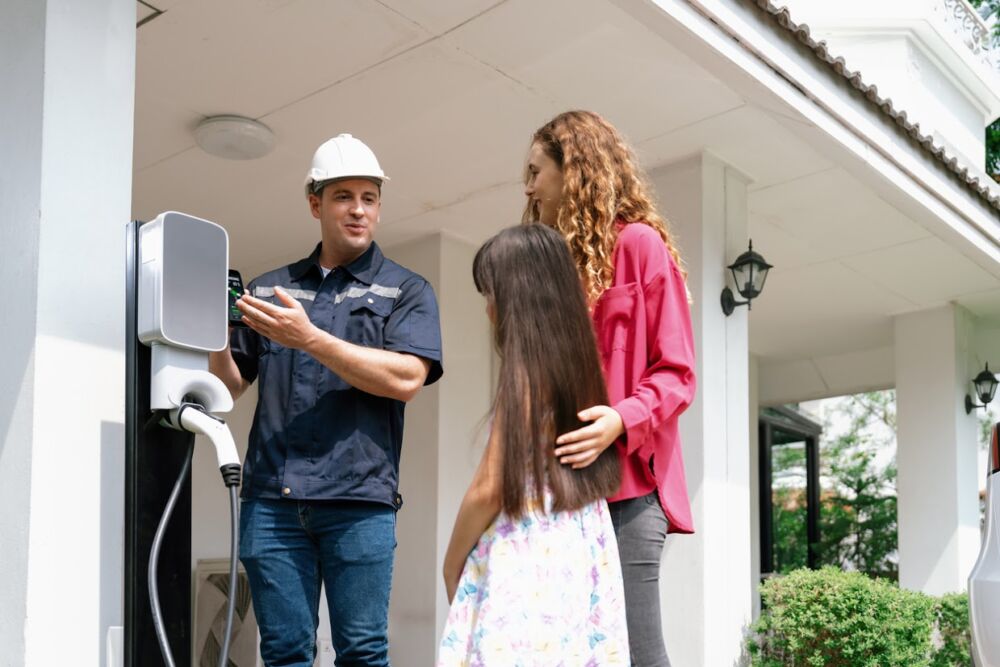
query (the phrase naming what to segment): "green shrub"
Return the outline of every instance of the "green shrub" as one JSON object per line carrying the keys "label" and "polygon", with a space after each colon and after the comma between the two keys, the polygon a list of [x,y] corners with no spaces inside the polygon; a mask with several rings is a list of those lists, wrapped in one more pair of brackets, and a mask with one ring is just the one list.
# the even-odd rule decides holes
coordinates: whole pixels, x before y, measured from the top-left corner
{"label": "green shrub", "polygon": [[860,573],[825,568],[817,571],[797,570],[784,577],[767,580],[761,587],[763,613],[753,627],[749,648],[754,667],[925,667],[930,665],[931,637],[935,614],[935,600],[922,594],[901,589],[889,582],[872,579]]}
{"label": "green shrub", "polygon": [[940,643],[932,656],[931,667],[968,667],[972,665],[971,656],[971,642],[968,595],[964,593],[946,595],[937,600],[935,614]]}
{"label": "green shrub", "polygon": [[817,571],[799,569],[786,576],[769,579],[761,587],[762,615],[752,628],[748,647],[754,667],[967,667],[972,664],[968,600],[967,593],[951,594],[938,598],[901,589],[892,582],[870,578],[860,573],[825,568]]}

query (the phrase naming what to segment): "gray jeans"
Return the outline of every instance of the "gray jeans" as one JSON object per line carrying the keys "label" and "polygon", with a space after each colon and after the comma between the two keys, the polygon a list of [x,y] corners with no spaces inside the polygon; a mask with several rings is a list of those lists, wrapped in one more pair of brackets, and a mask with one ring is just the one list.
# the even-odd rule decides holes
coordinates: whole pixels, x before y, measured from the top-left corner
{"label": "gray jeans", "polygon": [[659,575],[661,558],[668,525],[656,491],[646,496],[608,504],[617,539],[623,575],[630,654],[632,667],[669,667],[670,663],[663,640],[660,610]]}

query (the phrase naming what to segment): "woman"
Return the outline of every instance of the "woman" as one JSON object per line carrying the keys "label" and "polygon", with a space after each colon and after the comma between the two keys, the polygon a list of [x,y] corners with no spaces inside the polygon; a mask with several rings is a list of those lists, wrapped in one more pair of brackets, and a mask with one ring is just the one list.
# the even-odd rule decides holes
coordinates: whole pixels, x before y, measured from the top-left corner
{"label": "woman", "polygon": [[670,664],[663,641],[659,605],[659,565],[667,532],[693,533],[677,420],[692,399],[695,389],[693,344],[687,291],[680,258],[664,220],[656,212],[648,188],[623,137],[605,120],[594,112],[570,111],[556,117],[535,132],[527,160],[524,222],[537,222],[557,230],[567,241],[590,304],[610,401],[597,403],[577,415],[587,426],[560,434],[555,453],[563,464],[579,470],[595,462],[613,443],[622,466],[622,485],[609,500],[623,570],[632,666],[659,667]]}
{"label": "woman", "polygon": [[511,227],[486,242],[475,257],[473,269],[477,289],[485,296],[501,364],[490,435],[484,455],[461,505],[444,562],[444,578],[451,607],[439,650],[439,667],[583,666],[604,667],[628,665],[628,645],[620,565],[605,497],[616,492],[620,480],[619,459],[610,451],[583,470],[560,465],[554,456],[556,434],[581,426],[576,414],[587,405],[606,402],[606,393],[586,301],[565,242],[556,231],[536,225]]}

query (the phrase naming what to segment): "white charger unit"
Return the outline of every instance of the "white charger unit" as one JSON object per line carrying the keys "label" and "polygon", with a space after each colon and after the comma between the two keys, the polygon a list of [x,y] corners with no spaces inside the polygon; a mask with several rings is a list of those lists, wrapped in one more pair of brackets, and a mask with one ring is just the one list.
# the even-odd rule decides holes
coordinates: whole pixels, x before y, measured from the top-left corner
{"label": "white charger unit", "polygon": [[139,228],[140,270],[138,292],[139,305],[137,330],[140,341],[148,345],[159,342],[178,347],[203,351],[218,351],[225,348],[228,328],[226,287],[228,278],[228,235],[224,228],[212,222],[169,210]]}
{"label": "white charger unit", "polygon": [[210,412],[226,412],[232,409],[232,398],[222,382],[208,372],[208,352],[225,350],[228,336],[228,235],[224,228],[212,222],[169,210],[139,228],[139,282],[137,292],[137,333],[139,340],[152,348],[152,375],[150,405],[153,410],[177,408],[186,398],[196,400]]}

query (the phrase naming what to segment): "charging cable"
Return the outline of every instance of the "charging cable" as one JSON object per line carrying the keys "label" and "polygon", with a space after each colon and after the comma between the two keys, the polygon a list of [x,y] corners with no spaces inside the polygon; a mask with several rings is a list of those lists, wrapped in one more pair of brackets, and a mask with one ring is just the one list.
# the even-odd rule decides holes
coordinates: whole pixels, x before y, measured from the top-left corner
{"label": "charging cable", "polygon": [[[168,411],[161,424],[168,427],[208,437],[215,449],[223,482],[229,490],[231,523],[229,586],[225,626],[218,666],[227,667],[234,615],[237,584],[238,518],[237,488],[240,482],[241,469],[235,444],[230,431],[224,421],[207,413],[200,404],[185,402],[178,408]],[[169,497],[154,537],[148,567],[148,583],[154,626],[164,660],[168,667],[176,667],[170,648],[160,607],[156,573],[162,540],[184,481],[190,469],[194,444],[192,438],[180,472]]]}

